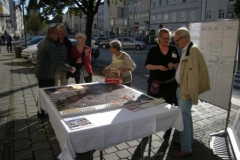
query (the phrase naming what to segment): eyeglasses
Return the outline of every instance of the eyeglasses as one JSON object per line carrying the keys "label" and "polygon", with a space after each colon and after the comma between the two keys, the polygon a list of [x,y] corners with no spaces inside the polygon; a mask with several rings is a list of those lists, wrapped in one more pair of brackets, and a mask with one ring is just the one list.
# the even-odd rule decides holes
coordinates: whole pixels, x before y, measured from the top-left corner
{"label": "eyeglasses", "polygon": [[184,36],[180,37],[179,39],[175,40],[175,43],[178,43]]}
{"label": "eyeglasses", "polygon": [[84,38],[82,37],[75,37],[78,38]]}

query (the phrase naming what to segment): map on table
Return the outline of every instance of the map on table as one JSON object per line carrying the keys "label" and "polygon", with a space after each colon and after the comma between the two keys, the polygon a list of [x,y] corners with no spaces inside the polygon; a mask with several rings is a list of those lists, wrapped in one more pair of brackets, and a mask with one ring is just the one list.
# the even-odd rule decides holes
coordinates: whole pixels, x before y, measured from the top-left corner
{"label": "map on table", "polygon": [[89,112],[105,110],[114,108],[123,107],[128,104],[139,102],[143,100],[152,100],[154,99],[137,91],[119,84],[113,83],[92,83],[90,84],[76,85],[70,86],[66,86],[47,89],[44,89],[45,92],[50,98],[62,116],[77,115],[83,113],[85,114]]}

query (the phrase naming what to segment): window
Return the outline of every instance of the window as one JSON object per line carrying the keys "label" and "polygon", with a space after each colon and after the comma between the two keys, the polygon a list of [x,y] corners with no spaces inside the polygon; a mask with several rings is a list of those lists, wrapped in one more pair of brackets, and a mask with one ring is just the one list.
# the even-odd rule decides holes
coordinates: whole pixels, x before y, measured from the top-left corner
{"label": "window", "polygon": [[177,0],[172,0],[172,4],[176,4],[177,2]]}
{"label": "window", "polygon": [[152,21],[155,21],[156,17],[155,15],[152,15]]}
{"label": "window", "polygon": [[182,2],[187,2],[187,0],[182,0]]}
{"label": "window", "polygon": [[212,18],[211,14],[212,14],[211,10],[207,10],[206,13],[206,18],[207,20],[211,20],[212,19],[211,16]]}
{"label": "window", "polygon": [[168,14],[166,14],[168,13],[164,14],[164,22],[168,22]]}
{"label": "window", "polygon": [[191,15],[190,20],[192,21],[196,21],[196,11],[191,11]]}
{"label": "window", "polygon": [[172,13],[172,20],[170,21],[175,22],[176,22],[176,13]]}
{"label": "window", "polygon": [[223,9],[219,9],[218,12],[218,18],[221,19],[225,17],[225,10]]}
{"label": "window", "polygon": [[161,14],[158,14],[158,20],[160,23],[161,19]]}
{"label": "window", "polygon": [[153,1],[152,6],[152,8],[155,8],[156,7],[156,3],[157,2]]}
{"label": "window", "polygon": [[181,12],[181,19],[179,20],[183,21],[186,21],[186,12]]}
{"label": "window", "polygon": [[166,5],[168,5],[168,0],[166,0]]}
{"label": "window", "polygon": [[159,0],[159,6],[163,5],[162,4],[162,0]]}

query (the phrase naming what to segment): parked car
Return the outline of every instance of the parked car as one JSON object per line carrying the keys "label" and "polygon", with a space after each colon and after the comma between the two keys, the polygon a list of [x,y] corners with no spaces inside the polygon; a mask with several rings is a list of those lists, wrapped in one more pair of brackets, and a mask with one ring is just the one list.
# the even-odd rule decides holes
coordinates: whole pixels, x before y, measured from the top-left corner
{"label": "parked car", "polygon": [[91,40],[91,44],[95,44],[97,38],[96,37],[92,37]]}
{"label": "parked car", "polygon": [[33,44],[35,45],[31,45],[26,48],[22,50],[21,54],[22,58],[28,59],[29,60],[31,56],[34,52],[37,52],[37,44]]}
{"label": "parked car", "polygon": [[[17,41],[16,41],[15,45],[17,45],[21,43],[24,43],[25,42],[25,38],[23,38],[21,39]],[[27,42],[31,40],[31,39],[35,37],[33,36],[27,36],[26,39]]]}
{"label": "parked car", "polygon": [[123,49],[134,49],[138,50],[145,49],[146,47],[146,46],[145,42],[137,40],[136,38],[132,37],[121,37],[123,38],[118,38],[119,42],[120,40],[123,46]]}
{"label": "parked car", "polygon": [[[33,46],[26,48],[25,52],[24,50],[25,54],[27,51],[29,54],[29,60],[30,60],[32,64],[37,64],[37,45],[33,45]],[[93,64],[98,57],[99,57],[100,53],[98,46],[94,45],[91,45],[92,53],[92,62]],[[70,39],[70,42],[71,40],[73,46],[77,45],[77,41],[74,39]]]}
{"label": "parked car", "polygon": [[109,39],[109,37],[97,37],[95,40],[95,45],[98,45],[99,47],[99,43],[103,41],[108,41]]}
{"label": "parked car", "polygon": [[[32,40],[27,41],[27,46],[29,46],[35,44],[36,44],[45,38],[45,36],[36,36],[31,39]],[[16,46],[19,47],[25,48],[25,41],[20,43]]]}
{"label": "parked car", "polygon": [[110,42],[109,44],[110,40],[106,40],[108,41],[103,41],[99,43],[99,47],[104,48],[105,49],[110,47]]}

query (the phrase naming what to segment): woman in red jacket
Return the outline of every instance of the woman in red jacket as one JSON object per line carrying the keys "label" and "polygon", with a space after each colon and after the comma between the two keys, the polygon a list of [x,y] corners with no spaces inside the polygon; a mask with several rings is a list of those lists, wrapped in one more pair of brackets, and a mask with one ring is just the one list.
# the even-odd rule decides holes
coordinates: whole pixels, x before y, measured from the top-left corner
{"label": "woman in red jacket", "polygon": [[[81,83],[88,83],[92,82],[92,73],[91,58],[92,52],[91,48],[85,45],[86,37],[87,36],[83,33],[77,33],[76,35],[77,45],[72,47],[71,52],[70,59],[70,63],[75,63],[76,67],[77,67],[76,69],[75,80],[76,84]],[[78,67],[78,71],[77,69]]]}

